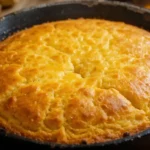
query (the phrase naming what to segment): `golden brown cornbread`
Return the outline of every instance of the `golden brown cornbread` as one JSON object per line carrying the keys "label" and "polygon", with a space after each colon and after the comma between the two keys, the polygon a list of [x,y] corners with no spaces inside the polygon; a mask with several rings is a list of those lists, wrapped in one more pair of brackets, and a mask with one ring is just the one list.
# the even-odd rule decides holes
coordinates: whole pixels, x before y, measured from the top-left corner
{"label": "golden brown cornbread", "polygon": [[70,144],[79,144],[83,141],[90,143],[103,142],[120,138],[127,132],[133,134],[140,132],[150,127],[150,33],[136,27],[124,23],[93,19],[78,19],[41,24],[17,33],[0,43],[0,126],[6,128],[7,131],[32,139],[47,142]]}

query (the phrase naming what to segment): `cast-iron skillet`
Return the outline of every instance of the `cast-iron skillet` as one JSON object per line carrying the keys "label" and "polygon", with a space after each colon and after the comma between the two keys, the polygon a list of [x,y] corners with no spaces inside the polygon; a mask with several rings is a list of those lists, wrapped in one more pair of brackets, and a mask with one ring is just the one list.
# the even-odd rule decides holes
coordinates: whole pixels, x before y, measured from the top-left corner
{"label": "cast-iron skillet", "polygon": [[[38,24],[51,21],[62,20],[70,18],[82,18],[80,17],[89,18],[100,18],[117,21],[122,21],[145,29],[150,31],[150,11],[143,8],[141,8],[127,4],[118,2],[103,1],[101,2],[98,0],[70,0],[66,1],[57,3],[52,1],[50,4],[28,9],[14,13],[0,19],[0,40],[4,39],[15,32],[32,26]],[[37,141],[33,141],[19,136],[6,133],[4,129],[0,129],[0,150],[4,150],[8,148],[16,148],[20,149],[29,148],[42,149],[42,150],[54,148],[55,149],[97,149],[101,150],[108,149],[126,149],[130,148],[135,149],[150,149],[150,130],[143,131],[143,132],[133,136],[126,134],[125,136],[118,140],[108,142],[88,145],[84,142],[78,145],[57,145],[50,143],[41,143]]]}

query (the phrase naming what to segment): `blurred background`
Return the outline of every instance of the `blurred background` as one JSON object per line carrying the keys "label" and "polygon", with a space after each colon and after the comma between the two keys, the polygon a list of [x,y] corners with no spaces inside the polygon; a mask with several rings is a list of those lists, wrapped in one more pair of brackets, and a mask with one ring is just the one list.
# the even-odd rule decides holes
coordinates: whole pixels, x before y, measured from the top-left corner
{"label": "blurred background", "polygon": [[[0,0],[0,17],[1,17],[7,14],[15,11],[18,10],[28,7],[32,7],[33,6],[42,4],[47,3],[51,1],[64,1],[62,0]],[[132,3],[141,7],[144,7],[150,9],[150,0],[117,0],[120,1],[130,3]],[[108,0],[111,1],[115,1],[113,0]]]}
{"label": "blurred background", "polygon": [[0,16],[3,16],[10,13],[24,8],[31,7],[33,6],[42,4],[47,3],[53,1],[64,1],[62,0],[0,0]]}

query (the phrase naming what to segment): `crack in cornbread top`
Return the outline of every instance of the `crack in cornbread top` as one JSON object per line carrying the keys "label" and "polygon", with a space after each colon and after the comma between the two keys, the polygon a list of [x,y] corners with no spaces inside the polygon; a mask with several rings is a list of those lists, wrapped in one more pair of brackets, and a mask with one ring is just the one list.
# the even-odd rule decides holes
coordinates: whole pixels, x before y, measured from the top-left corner
{"label": "crack in cornbread top", "polygon": [[150,96],[150,58],[149,54],[150,46],[150,33],[136,27],[122,23],[95,19],[80,19],[76,20],[70,20],[41,24],[17,33],[0,43],[0,125],[5,128],[10,132],[25,136],[32,139],[57,143],[76,144],[86,141],[87,143],[104,142],[110,140],[121,138],[127,131],[131,134],[134,134],[148,128],[150,124],[149,118],[150,114],[149,108]]}

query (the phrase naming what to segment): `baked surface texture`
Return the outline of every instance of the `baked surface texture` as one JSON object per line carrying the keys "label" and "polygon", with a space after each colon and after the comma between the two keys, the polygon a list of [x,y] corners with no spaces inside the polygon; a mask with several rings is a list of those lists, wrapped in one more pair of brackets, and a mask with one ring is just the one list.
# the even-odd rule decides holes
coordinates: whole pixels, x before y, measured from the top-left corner
{"label": "baked surface texture", "polygon": [[79,144],[83,142],[90,143],[104,142],[121,138],[129,133],[132,135],[142,131],[150,127],[150,33],[142,29],[119,22],[113,22],[104,20],[92,19],[78,19],[76,20],[69,20],[42,24],[16,33],[0,43],[0,127],[5,128],[9,132],[24,136],[30,139],[47,142],[69,144]]}

